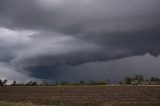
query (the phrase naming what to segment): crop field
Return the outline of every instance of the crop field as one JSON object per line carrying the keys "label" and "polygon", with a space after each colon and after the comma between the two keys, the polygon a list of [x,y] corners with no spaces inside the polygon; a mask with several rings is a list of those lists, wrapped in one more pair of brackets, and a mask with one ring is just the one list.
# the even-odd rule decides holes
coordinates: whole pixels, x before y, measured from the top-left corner
{"label": "crop field", "polygon": [[[31,102],[38,105],[43,105],[60,106],[58,105],[67,106],[117,106],[134,106],[138,104],[140,105],[138,106],[160,106],[160,86],[69,86],[45,87],[41,87],[37,86],[39,87],[0,87],[0,101],[17,102],[22,102],[26,103],[27,102]],[[111,105],[114,103],[116,105]]]}

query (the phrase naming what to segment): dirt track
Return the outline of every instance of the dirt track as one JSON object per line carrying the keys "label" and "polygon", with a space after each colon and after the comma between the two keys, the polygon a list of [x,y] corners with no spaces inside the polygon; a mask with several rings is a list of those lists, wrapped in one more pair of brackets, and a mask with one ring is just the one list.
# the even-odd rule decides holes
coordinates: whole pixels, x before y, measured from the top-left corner
{"label": "dirt track", "polygon": [[159,104],[160,100],[160,86],[88,86],[80,87],[82,86],[78,86],[74,87],[0,87],[0,101],[16,101],[23,102],[30,101],[34,103],[42,104],[69,103],[76,103],[74,104],[83,103],[94,103],[96,104],[110,102],[114,101],[135,102],[152,102],[156,103],[157,101]]}

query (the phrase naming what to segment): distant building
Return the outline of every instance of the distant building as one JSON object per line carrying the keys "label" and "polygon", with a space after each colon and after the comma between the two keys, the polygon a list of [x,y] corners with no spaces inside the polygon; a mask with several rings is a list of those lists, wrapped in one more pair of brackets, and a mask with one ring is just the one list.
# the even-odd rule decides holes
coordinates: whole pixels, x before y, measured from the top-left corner
{"label": "distant building", "polygon": [[160,85],[160,81],[144,81],[140,84],[145,85]]}
{"label": "distant building", "polygon": [[132,80],[131,83],[131,85],[139,85],[139,84],[138,80]]}

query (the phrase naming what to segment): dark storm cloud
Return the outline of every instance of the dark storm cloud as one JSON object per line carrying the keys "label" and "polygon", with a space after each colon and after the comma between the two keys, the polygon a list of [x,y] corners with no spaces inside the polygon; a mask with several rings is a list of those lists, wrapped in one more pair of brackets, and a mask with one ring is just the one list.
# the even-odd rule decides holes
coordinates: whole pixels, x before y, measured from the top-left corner
{"label": "dark storm cloud", "polygon": [[59,74],[58,68],[65,65],[73,65],[73,66],[90,62],[101,61],[105,61],[123,58],[126,57],[139,55],[143,55],[149,52],[152,56],[158,56],[160,52],[160,19],[160,6],[159,8],[160,0],[133,0],[135,1],[127,0],[83,0],[79,1],[73,0],[0,0],[0,31],[2,32],[0,35],[0,48],[9,48],[9,51],[4,49],[0,49],[0,57],[1,55],[0,61],[9,61],[14,70],[20,71],[35,77],[44,78],[42,77],[49,75],[53,75],[50,73]]}
{"label": "dark storm cloud", "polygon": [[157,24],[157,20],[159,19],[160,15],[158,14],[160,10],[159,9],[159,4],[160,2],[157,0],[149,1],[151,0],[143,0],[139,1],[139,0],[132,1],[120,0],[122,1],[110,0],[99,0],[101,1],[93,0],[85,0],[79,1],[69,0],[65,1],[63,0],[60,2],[57,0],[46,0],[48,1],[38,0],[25,1],[23,0],[0,0],[2,1],[0,5],[1,17],[3,21],[3,23],[9,27],[15,28],[16,27],[38,28],[49,29],[62,32],[69,33],[77,34],[101,32],[116,31],[134,30],[143,29],[154,26],[159,25],[159,21]]}

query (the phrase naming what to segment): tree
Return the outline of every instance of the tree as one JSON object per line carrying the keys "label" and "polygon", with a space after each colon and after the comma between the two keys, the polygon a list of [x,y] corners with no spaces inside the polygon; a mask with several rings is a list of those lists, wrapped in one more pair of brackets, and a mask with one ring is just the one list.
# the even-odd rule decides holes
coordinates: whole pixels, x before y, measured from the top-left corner
{"label": "tree", "polygon": [[43,82],[39,85],[44,86],[48,86],[50,84],[46,81],[48,80],[43,80]]}
{"label": "tree", "polygon": [[144,81],[143,75],[138,75],[136,74],[133,79],[138,81],[139,84],[141,82]]}
{"label": "tree", "polygon": [[7,80],[6,78],[3,82],[3,85],[6,85],[7,81]]}
{"label": "tree", "polygon": [[69,82],[63,81],[62,80],[61,85],[71,85]]}
{"label": "tree", "polygon": [[14,80],[12,84],[10,85],[12,86],[16,86],[16,84],[17,84],[15,80]]}
{"label": "tree", "polygon": [[3,86],[2,81],[0,78],[0,86]]}
{"label": "tree", "polygon": [[37,81],[33,81],[32,84],[32,86],[38,86],[38,85]]}
{"label": "tree", "polygon": [[90,85],[104,85],[109,84],[107,82],[103,81],[90,81]]}
{"label": "tree", "polygon": [[120,83],[118,84],[123,85],[123,82],[121,81],[118,82]]}
{"label": "tree", "polygon": [[27,86],[38,86],[38,85],[37,81],[30,81],[25,84]]}
{"label": "tree", "polygon": [[27,86],[31,86],[32,85],[32,81],[30,81],[25,84]]}
{"label": "tree", "polygon": [[96,85],[95,81],[91,80],[93,81],[90,81],[91,86],[92,85]]}
{"label": "tree", "polygon": [[80,85],[84,85],[85,83],[85,82],[81,80],[80,83]]}
{"label": "tree", "polygon": [[55,81],[56,86],[59,84],[57,83],[59,82]]}
{"label": "tree", "polygon": [[132,79],[128,77],[126,77],[125,80],[125,84],[131,84]]}
{"label": "tree", "polygon": [[153,77],[149,80],[152,81],[160,81],[160,79],[156,78],[157,77]]}
{"label": "tree", "polygon": [[136,74],[132,77],[126,77],[125,80],[125,84],[134,84],[132,83],[136,84],[134,83],[139,84],[143,81],[144,81],[143,75],[139,74],[141,75]]}
{"label": "tree", "polygon": [[3,82],[0,78],[0,86],[5,86],[7,82],[7,79],[3,80]]}

